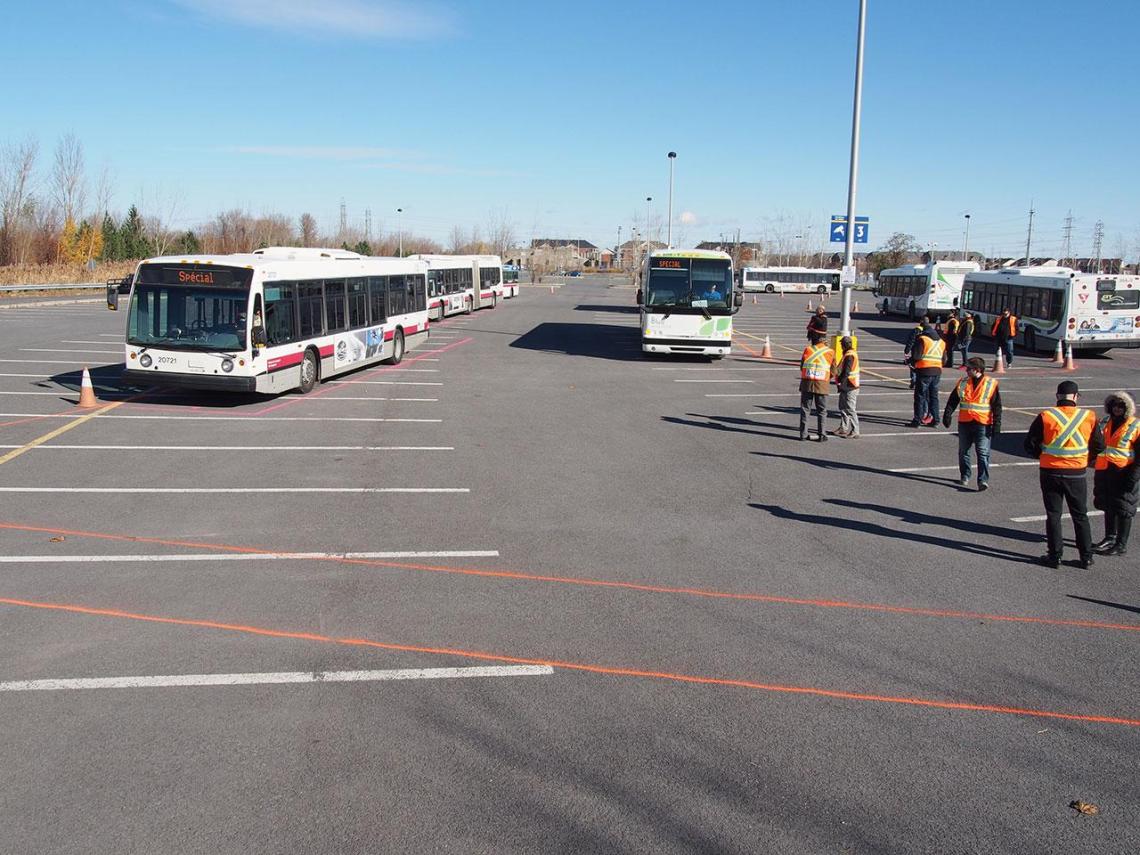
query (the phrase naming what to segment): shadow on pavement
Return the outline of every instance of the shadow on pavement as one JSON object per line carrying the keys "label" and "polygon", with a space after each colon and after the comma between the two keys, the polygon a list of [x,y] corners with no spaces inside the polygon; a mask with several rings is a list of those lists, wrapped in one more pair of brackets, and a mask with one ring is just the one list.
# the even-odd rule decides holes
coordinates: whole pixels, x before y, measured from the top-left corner
{"label": "shadow on pavement", "polygon": [[510,347],[552,353],[625,361],[641,361],[640,334],[637,327],[613,324],[572,323],[544,322],[511,342]]}
{"label": "shadow on pavement", "polygon": [[1133,606],[1075,595],[1065,595],[1069,598],[1125,611],[1136,614],[1140,614],[1140,607]]}
{"label": "shadow on pavement", "polygon": [[584,311],[614,313],[627,314],[638,314],[639,310],[638,306],[634,305],[627,306],[611,304],[580,304],[574,307],[576,311]]}
{"label": "shadow on pavement", "polygon": [[1016,529],[991,525],[972,519],[965,520],[946,516],[931,515],[912,510],[859,502],[842,499],[824,499],[825,503],[832,504],[847,508],[870,511],[897,518],[908,525],[936,525],[956,529],[971,535],[984,534],[1031,543],[1038,543],[1042,540],[1041,536]]}
{"label": "shadow on pavement", "polygon": [[1035,557],[998,548],[980,545],[957,538],[941,537],[919,531],[903,529],[841,517],[799,513],[779,506],[756,503],[749,503],[749,507],[764,511],[780,519],[830,527],[915,543],[921,543],[989,558],[1001,559],[1017,563],[1034,563]]}

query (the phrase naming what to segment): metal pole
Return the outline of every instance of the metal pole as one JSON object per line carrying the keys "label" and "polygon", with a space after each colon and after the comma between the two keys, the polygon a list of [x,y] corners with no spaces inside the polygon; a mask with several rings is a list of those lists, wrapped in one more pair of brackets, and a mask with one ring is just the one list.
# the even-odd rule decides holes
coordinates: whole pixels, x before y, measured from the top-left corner
{"label": "metal pole", "polygon": [[963,252],[963,261],[968,260],[968,250],[969,232],[971,215],[968,213],[964,215],[966,223],[964,247]]}
{"label": "metal pole", "polygon": [[398,251],[399,257],[403,258],[402,233],[402,208],[397,208],[398,218]]}
{"label": "metal pole", "polygon": [[619,224],[617,231],[617,243],[615,247],[614,268],[621,268],[620,248],[621,246],[621,236],[622,226]]}
{"label": "metal pole", "polygon": [[651,213],[651,208],[652,196],[646,198],[647,206],[646,242],[645,256],[647,259],[650,251],[650,241],[651,231],[650,227]]}
{"label": "metal pole", "polygon": [[[860,0],[859,11],[851,144],[846,233],[844,266],[851,266],[853,262],[853,244],[855,233],[855,220],[861,112],[863,60],[867,0]],[[844,336],[850,335],[851,286],[842,286],[841,291],[841,313],[840,334]]]}
{"label": "metal pole", "polygon": [[672,227],[673,205],[673,193],[674,161],[676,158],[676,152],[670,151],[667,156],[669,160],[669,185],[668,208],[667,243],[668,248],[672,248]]}
{"label": "metal pole", "polygon": [[1029,217],[1026,248],[1025,259],[1025,266],[1027,267],[1031,266],[1030,255],[1031,242],[1033,218],[1035,212],[1031,203],[1031,207],[1029,213]]}

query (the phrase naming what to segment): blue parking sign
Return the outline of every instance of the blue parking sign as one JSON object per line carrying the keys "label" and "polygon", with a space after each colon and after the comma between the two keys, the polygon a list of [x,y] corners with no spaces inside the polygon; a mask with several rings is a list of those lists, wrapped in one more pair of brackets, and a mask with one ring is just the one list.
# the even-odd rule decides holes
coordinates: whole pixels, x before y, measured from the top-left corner
{"label": "blue parking sign", "polygon": [[[834,215],[831,219],[829,233],[831,242],[845,243],[847,238],[847,219],[845,215]],[[869,218],[857,216],[855,220],[855,230],[853,243],[868,243],[869,235]]]}

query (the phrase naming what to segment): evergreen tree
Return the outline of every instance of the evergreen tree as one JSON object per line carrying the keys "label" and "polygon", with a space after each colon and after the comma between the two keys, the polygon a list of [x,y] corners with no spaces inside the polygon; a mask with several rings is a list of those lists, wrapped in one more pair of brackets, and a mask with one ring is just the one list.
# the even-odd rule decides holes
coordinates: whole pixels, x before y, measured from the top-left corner
{"label": "evergreen tree", "polygon": [[124,259],[140,259],[152,254],[151,243],[147,238],[143,227],[142,218],[136,206],[132,205],[128,211],[127,217],[120,227],[120,241]]}
{"label": "evergreen tree", "polygon": [[372,252],[370,244],[364,240],[360,240],[352,249],[352,251],[365,256],[371,256]]}
{"label": "evergreen tree", "polygon": [[102,251],[100,258],[105,261],[116,261],[124,259],[120,232],[109,212],[104,215],[102,227]]}

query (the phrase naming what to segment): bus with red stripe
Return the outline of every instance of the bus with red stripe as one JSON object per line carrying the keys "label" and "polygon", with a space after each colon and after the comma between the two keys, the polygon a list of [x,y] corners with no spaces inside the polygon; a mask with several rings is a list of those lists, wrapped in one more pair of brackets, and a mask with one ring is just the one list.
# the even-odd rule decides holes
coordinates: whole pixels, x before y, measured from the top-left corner
{"label": "bus with red stripe", "polygon": [[500,256],[420,254],[411,257],[425,262],[428,266],[428,305],[430,318],[437,321],[449,316],[462,313],[469,313],[482,308],[494,308],[505,296],[502,262]]}
{"label": "bus with red stripe", "polygon": [[[295,389],[305,394],[326,378],[382,362],[394,364],[428,339],[427,263],[413,258],[374,258],[343,250],[273,247],[246,254],[157,257],[140,262],[133,277],[127,319],[124,381],[138,385],[275,394]],[[117,297],[108,290],[108,308],[117,308]]]}

